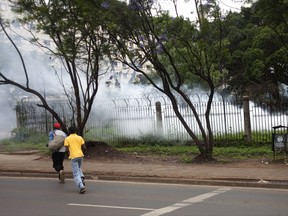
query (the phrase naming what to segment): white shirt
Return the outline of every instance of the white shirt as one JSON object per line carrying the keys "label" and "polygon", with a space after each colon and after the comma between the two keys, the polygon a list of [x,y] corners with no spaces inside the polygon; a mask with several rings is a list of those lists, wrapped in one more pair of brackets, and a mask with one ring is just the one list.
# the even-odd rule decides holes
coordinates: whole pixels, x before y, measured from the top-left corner
{"label": "white shirt", "polygon": [[[58,135],[66,137],[68,136],[61,130],[55,129],[54,132],[54,137],[56,135],[57,136]],[[60,152],[66,152],[66,148],[64,145],[57,151]]]}

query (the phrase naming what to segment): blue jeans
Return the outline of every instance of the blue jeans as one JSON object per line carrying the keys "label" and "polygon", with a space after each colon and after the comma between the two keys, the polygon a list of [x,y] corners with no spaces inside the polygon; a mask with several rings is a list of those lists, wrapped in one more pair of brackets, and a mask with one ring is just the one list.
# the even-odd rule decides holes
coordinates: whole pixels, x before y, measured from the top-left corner
{"label": "blue jeans", "polygon": [[71,160],[71,163],[73,175],[74,181],[77,186],[77,188],[78,186],[80,190],[81,189],[85,187],[83,184],[81,177],[84,177],[82,170],[82,166],[83,158],[81,157],[77,157],[79,158],[75,158]]}

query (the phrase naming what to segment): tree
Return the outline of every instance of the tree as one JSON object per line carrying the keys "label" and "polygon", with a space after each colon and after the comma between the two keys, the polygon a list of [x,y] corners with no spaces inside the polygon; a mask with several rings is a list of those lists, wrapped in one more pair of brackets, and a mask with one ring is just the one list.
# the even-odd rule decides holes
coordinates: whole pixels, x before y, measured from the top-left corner
{"label": "tree", "polygon": [[252,7],[255,11],[256,15],[261,18],[264,22],[264,24],[269,26],[276,34],[279,39],[286,49],[288,49],[288,41],[287,37],[288,21],[287,8],[288,10],[288,1],[286,0],[277,0],[273,1],[265,0],[258,0],[258,1],[254,3]]}
{"label": "tree", "polygon": [[[225,63],[225,67],[229,73],[229,78],[227,81],[231,91],[241,96],[245,94],[250,96],[251,99],[261,104],[266,104],[275,106],[279,105],[281,101],[285,100],[286,94],[283,90],[283,84],[287,85],[287,49],[285,43],[285,39],[287,35],[287,29],[279,26],[273,25],[273,28],[265,23],[267,14],[259,13],[255,13],[255,9],[261,1],[259,1],[249,8],[242,8],[241,13],[231,13],[226,17],[224,25],[225,27],[225,34],[229,43],[229,49],[230,57]],[[282,17],[281,10],[280,9],[273,12],[270,11],[270,16]],[[270,3],[274,5],[274,6],[269,6],[270,9],[275,8],[275,4],[278,1],[267,1]],[[278,37],[282,37],[282,39],[276,40],[274,39]],[[273,22],[270,18],[268,22]],[[279,13],[278,16],[274,14]]]}
{"label": "tree", "polygon": [[[137,0],[131,0],[127,8],[120,10],[113,10],[113,7],[107,9],[107,15],[110,19],[105,21],[103,27],[108,33],[112,42],[115,46],[114,58],[129,66],[135,71],[142,75],[157,89],[169,98],[173,107],[175,113],[187,132],[198,147],[200,153],[197,158],[200,160],[213,160],[213,154],[214,138],[210,120],[211,105],[215,92],[216,87],[222,83],[223,72],[221,66],[225,52],[223,46],[222,29],[219,8],[214,1],[209,1],[207,5],[200,4],[199,1],[195,1],[198,17],[198,25],[181,17],[172,18],[167,13],[157,10],[156,5],[146,0],[141,1]],[[205,121],[201,119],[197,110],[188,94],[186,86],[196,87],[199,82],[208,92],[209,97],[205,113]],[[179,104],[181,100],[193,113],[201,134],[199,135],[193,131],[189,122]],[[152,70],[148,72],[142,69],[142,64],[148,64],[152,66]],[[133,48],[129,48],[128,44],[133,44]]]}
{"label": "tree", "polygon": [[[92,108],[94,99],[98,90],[98,83],[99,77],[104,70],[101,67],[101,62],[105,57],[108,42],[101,28],[101,19],[97,19],[103,6],[99,1],[80,1],[74,0],[54,1],[34,0],[36,1],[26,0],[20,0],[16,3],[15,11],[21,15],[21,22],[24,23],[36,22],[37,30],[50,36],[56,46],[54,50],[40,43],[37,37],[32,32],[34,39],[32,42],[48,50],[50,54],[58,58],[64,66],[67,73],[70,79],[73,92],[70,92],[65,84],[61,83],[72,111],[72,116],[70,116],[70,123],[77,126],[79,135],[83,135],[85,126]],[[26,80],[26,84],[17,83],[7,77],[4,72],[0,72],[0,85],[13,85],[27,92],[34,94],[40,99],[41,103],[36,105],[42,107],[52,114],[55,119],[60,122],[65,131],[67,131],[66,126],[62,120],[49,104],[43,95],[30,87],[29,82],[29,75],[26,69],[25,64],[20,52],[7,33],[6,34],[17,50],[21,58]],[[1,20],[1,27],[5,32],[5,28]]]}
{"label": "tree", "polygon": [[[268,70],[273,73],[273,78],[277,83],[288,85],[288,53],[287,55],[288,47],[288,17],[287,13],[288,7],[288,0],[279,0],[271,1],[263,0],[259,0],[252,5],[252,9],[254,9],[255,15],[261,19],[261,26],[265,26],[270,29],[273,33],[271,33],[270,44],[268,43],[270,50],[271,50],[271,42],[274,46],[274,51],[268,56],[269,64],[267,62]],[[282,94],[282,98],[284,96],[287,94]],[[278,40],[273,39],[277,38]],[[287,101],[287,95],[286,98]]]}

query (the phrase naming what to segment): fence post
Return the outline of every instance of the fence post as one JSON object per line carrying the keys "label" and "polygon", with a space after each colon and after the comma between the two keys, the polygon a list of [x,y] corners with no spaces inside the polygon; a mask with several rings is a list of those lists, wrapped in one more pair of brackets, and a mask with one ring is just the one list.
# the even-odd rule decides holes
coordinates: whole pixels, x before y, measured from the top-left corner
{"label": "fence post", "polygon": [[251,136],[252,138],[251,127],[250,115],[249,100],[249,96],[243,96],[243,102],[244,118],[244,131],[245,135],[244,136],[244,140],[247,142],[251,142]]}
{"label": "fence post", "polygon": [[156,122],[157,130],[157,134],[162,136],[163,134],[163,126],[162,115],[161,104],[158,100],[155,104],[156,106]]}

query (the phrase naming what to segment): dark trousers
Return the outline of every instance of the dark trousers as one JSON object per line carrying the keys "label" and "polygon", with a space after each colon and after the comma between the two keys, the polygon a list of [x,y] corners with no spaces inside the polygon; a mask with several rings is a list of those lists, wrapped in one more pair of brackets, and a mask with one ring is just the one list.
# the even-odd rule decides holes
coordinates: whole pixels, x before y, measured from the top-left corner
{"label": "dark trousers", "polygon": [[54,167],[55,171],[59,173],[61,171],[59,170],[64,170],[63,162],[65,157],[65,152],[56,152],[52,153],[53,169]]}

